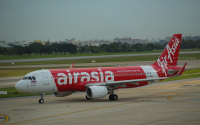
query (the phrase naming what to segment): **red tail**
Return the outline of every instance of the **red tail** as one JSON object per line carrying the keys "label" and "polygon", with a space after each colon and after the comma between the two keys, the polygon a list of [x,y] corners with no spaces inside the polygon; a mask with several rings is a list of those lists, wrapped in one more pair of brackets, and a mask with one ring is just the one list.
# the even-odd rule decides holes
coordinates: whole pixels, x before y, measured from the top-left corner
{"label": "red tail", "polygon": [[182,39],[182,34],[174,34],[170,40],[160,56],[157,60],[153,65],[157,65],[163,68],[165,68],[169,66],[177,66],[178,57],[180,48],[180,43]]}
{"label": "red tail", "polygon": [[72,66],[71,64],[70,68],[74,68],[74,63],[72,63]]}

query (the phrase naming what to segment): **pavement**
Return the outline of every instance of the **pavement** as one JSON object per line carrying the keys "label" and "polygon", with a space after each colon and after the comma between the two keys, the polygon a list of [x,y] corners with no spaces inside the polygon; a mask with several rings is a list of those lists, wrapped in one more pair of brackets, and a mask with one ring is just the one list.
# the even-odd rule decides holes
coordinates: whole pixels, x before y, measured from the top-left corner
{"label": "pavement", "polygon": [[35,124],[42,125],[44,124],[53,125],[57,124],[62,125],[70,124],[75,125],[88,125],[92,124],[99,125],[105,124],[114,125],[131,125],[129,124],[142,125],[168,124],[173,125],[200,125],[200,77],[188,79],[165,82],[162,82],[139,88],[127,89],[120,90],[115,92],[120,98],[116,101],[110,101],[107,96],[101,99],[89,100],[85,99],[85,93],[76,93],[70,96],[64,97],[45,96],[44,98],[45,104],[38,104],[39,96],[27,97],[10,98],[6,99],[0,99],[0,124],[3,123],[6,125],[14,125],[18,124],[35,125]]}

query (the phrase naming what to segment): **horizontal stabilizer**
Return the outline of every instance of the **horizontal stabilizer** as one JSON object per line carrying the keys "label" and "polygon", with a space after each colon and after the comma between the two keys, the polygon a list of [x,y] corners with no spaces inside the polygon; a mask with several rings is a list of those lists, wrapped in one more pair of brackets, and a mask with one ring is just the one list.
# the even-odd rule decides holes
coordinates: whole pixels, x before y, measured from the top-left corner
{"label": "horizontal stabilizer", "polygon": [[182,75],[182,74],[184,71],[187,64],[187,61],[182,68],[180,70],[177,75]]}

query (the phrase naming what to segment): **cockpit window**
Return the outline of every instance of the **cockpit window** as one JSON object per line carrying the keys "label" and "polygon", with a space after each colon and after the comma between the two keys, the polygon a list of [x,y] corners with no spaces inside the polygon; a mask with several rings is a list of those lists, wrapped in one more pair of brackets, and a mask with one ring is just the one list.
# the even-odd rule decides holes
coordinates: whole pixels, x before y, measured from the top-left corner
{"label": "cockpit window", "polygon": [[23,80],[25,80],[29,77],[23,77]]}
{"label": "cockpit window", "polygon": [[32,80],[36,80],[37,79],[33,76],[32,75]]}
{"label": "cockpit window", "polygon": [[28,77],[28,80],[32,80],[32,78],[30,77]]}
{"label": "cockpit window", "polygon": [[36,80],[35,76],[26,76],[22,78],[24,79],[22,80]]}

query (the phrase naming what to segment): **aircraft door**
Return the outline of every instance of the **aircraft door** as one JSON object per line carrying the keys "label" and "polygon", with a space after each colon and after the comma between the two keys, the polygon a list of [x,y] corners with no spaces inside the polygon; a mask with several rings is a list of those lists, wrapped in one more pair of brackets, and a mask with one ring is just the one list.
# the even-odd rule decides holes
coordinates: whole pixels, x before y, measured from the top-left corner
{"label": "aircraft door", "polygon": [[48,75],[46,72],[42,72],[43,82],[44,85],[48,85],[49,84],[49,80]]}

